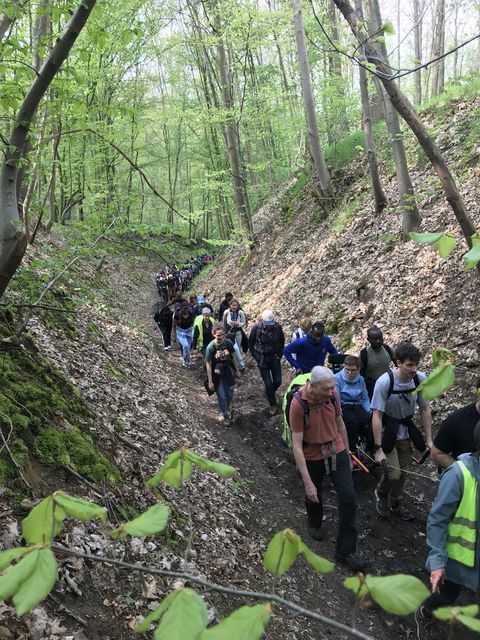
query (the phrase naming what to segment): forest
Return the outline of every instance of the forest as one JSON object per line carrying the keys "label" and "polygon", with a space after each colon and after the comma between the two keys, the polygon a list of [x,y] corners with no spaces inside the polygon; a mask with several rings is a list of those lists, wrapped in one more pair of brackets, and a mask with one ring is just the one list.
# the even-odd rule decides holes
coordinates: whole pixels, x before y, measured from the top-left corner
{"label": "forest", "polygon": [[[431,405],[433,437],[448,416],[479,397],[480,365],[478,273],[480,269],[480,5],[477,0],[167,0],[103,0],[0,0],[0,473],[0,638],[96,640],[139,637],[174,640],[282,638],[451,639],[455,633],[468,640],[480,632],[478,597],[468,590],[424,626],[416,615],[431,594],[425,564],[427,519],[441,480],[431,459],[407,471],[406,494],[415,512],[415,522],[380,518],[374,492],[380,464],[353,476],[358,512],[359,546],[372,565],[367,571],[349,571],[339,560],[335,545],[338,511],[335,492],[324,483],[323,541],[309,537],[298,460],[282,439],[282,414],[266,404],[263,373],[252,351],[245,353],[228,422],[218,423],[217,394],[208,396],[208,370],[199,347],[187,367],[183,348],[174,342],[169,352],[158,328],[159,273],[192,269],[194,277],[182,295],[203,296],[216,310],[230,290],[246,318],[245,335],[261,326],[267,309],[283,328],[287,342],[303,318],[321,323],[340,353],[357,355],[367,343],[367,328],[379,325],[392,348],[406,341],[419,347],[426,376],[419,389]],[[296,371],[283,358],[278,396],[284,394]],[[198,255],[210,257],[201,270],[194,267]],[[170,299],[175,324],[182,307]]]}

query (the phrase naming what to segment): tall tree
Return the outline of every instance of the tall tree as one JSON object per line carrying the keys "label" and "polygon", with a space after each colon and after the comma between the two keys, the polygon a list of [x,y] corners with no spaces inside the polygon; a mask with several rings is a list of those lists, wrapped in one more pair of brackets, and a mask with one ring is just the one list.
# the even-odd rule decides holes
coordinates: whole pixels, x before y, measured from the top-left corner
{"label": "tall tree", "polygon": [[323,151],[321,146],[317,122],[315,104],[311,82],[310,69],[307,52],[301,2],[301,0],[292,0],[294,16],[294,24],[303,96],[308,129],[308,141],[310,152],[312,156],[320,188],[321,195],[323,200],[323,207],[327,210],[332,207],[333,190],[331,178],[328,168],[326,164]]}
{"label": "tall tree", "polygon": [[[424,0],[413,0],[413,15],[414,55],[416,65],[421,66],[422,62],[422,45],[423,23],[423,18]],[[414,73],[415,83],[414,104],[419,105],[422,100],[422,72],[420,68]]]}
{"label": "tall tree", "polygon": [[[444,54],[445,46],[445,0],[437,0],[433,28],[431,58],[436,59]],[[431,76],[431,95],[438,95],[444,91],[445,71],[445,59],[441,58],[440,60],[432,65]]]}

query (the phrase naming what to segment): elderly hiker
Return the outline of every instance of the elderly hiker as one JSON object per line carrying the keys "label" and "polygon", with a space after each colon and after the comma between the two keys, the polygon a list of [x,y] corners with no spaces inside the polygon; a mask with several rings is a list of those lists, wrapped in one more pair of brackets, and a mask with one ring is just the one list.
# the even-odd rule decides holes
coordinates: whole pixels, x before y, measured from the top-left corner
{"label": "elderly hiker", "polygon": [[310,380],[296,392],[291,401],[289,413],[289,421],[292,432],[292,443],[294,458],[305,488],[309,535],[315,540],[321,540],[323,512],[321,492],[324,477],[329,476],[334,486],[337,496],[339,520],[335,556],[337,561],[346,565],[355,571],[362,570],[366,563],[357,553],[356,502],[353,484],[347,434],[340,410],[340,400],[335,388],[335,380],[332,371],[323,365],[312,368]]}

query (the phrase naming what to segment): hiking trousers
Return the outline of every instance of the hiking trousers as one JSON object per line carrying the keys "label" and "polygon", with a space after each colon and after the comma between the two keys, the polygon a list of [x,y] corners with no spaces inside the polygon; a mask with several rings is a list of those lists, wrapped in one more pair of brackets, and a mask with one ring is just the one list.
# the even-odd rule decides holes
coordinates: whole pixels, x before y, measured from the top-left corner
{"label": "hiking trousers", "polygon": [[225,380],[223,376],[220,376],[220,379],[216,389],[217,396],[219,407],[221,412],[224,416],[228,413],[231,403],[233,399],[234,391],[233,387],[229,387]]}
{"label": "hiking trousers", "polygon": [[368,429],[367,428],[370,420],[370,416],[363,408],[360,404],[350,404],[341,404],[342,415],[347,431],[349,443],[349,447],[351,451],[355,451],[360,438],[363,436],[367,437],[368,433]]}
{"label": "hiking trousers", "polygon": [[[335,554],[340,557],[346,557],[356,551],[357,534],[356,523],[356,501],[348,452],[344,450],[336,456],[336,471],[330,471],[329,475],[336,491],[338,507],[338,528]],[[306,507],[309,526],[316,528],[322,527],[323,509],[321,494],[323,478],[326,474],[325,464],[324,460],[307,461],[307,468],[311,479],[317,489],[319,503],[310,502],[306,497]],[[331,470],[331,457],[328,461]]]}
{"label": "hiking trousers", "polygon": [[277,403],[275,393],[280,386],[282,381],[282,374],[281,370],[280,359],[275,356],[271,362],[263,359],[258,363],[258,367],[265,386],[266,397],[271,407],[275,407]]}
{"label": "hiking trousers", "polygon": [[191,327],[188,329],[182,329],[178,326],[176,329],[176,336],[177,340],[181,347],[182,351],[183,360],[185,365],[191,365],[191,351],[190,351],[192,340],[193,328]]}
{"label": "hiking trousers", "polygon": [[411,439],[406,439],[402,440],[397,440],[394,448],[390,453],[385,453],[388,465],[388,473],[386,478],[383,474],[377,486],[377,491],[381,494],[386,495],[390,494],[393,503],[397,503],[401,502],[406,478],[406,474],[400,470],[405,468],[409,465],[411,458]]}
{"label": "hiking trousers", "polygon": [[437,592],[433,593],[423,604],[429,613],[432,613],[435,609],[453,604],[457,598],[461,590],[461,585],[445,579],[440,585]]}
{"label": "hiking trousers", "polygon": [[172,321],[170,321],[167,325],[159,324],[157,325],[162,335],[163,339],[164,347],[168,347],[171,346],[171,337],[172,325]]}

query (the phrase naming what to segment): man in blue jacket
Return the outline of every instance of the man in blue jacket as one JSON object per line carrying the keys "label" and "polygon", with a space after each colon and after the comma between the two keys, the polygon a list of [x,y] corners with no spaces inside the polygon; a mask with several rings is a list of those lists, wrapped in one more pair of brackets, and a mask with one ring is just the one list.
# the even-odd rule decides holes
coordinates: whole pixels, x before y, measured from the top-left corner
{"label": "man in blue jacket", "polygon": [[[306,337],[293,341],[283,348],[283,353],[286,359],[295,370],[297,375],[304,373],[309,373],[314,366],[324,366],[325,360],[327,353],[334,355],[338,353],[337,349],[333,345],[329,336],[325,335],[325,328],[322,322],[315,322]],[[296,358],[292,357],[294,353]]]}
{"label": "man in blue jacket", "polygon": [[367,390],[364,378],[360,374],[360,361],[356,356],[350,355],[346,355],[344,362],[344,368],[335,375],[335,386],[341,401],[342,416],[346,426],[348,437],[350,450],[355,453],[359,441],[359,437],[364,437],[367,441],[369,434],[369,426],[371,409]]}
{"label": "man in blue jacket", "polygon": [[432,612],[437,608],[453,604],[463,587],[478,593],[480,586],[480,492],[478,488],[480,480],[480,420],[474,430],[476,453],[464,453],[450,466],[443,473],[436,498],[432,506],[427,522],[427,543],[430,548],[426,566],[430,573],[431,595],[415,614],[416,622],[427,622],[432,619]]}

